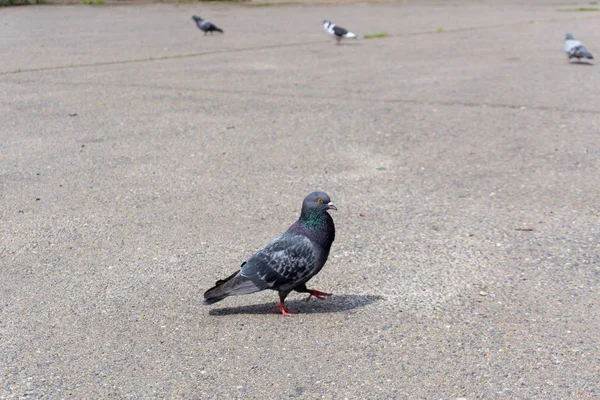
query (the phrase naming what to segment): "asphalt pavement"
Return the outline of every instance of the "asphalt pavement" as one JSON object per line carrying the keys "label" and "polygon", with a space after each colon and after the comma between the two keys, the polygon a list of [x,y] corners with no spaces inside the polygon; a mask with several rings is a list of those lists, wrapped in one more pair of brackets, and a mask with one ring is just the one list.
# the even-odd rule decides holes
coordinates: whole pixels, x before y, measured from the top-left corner
{"label": "asphalt pavement", "polygon": [[[600,12],[585,11],[599,6],[573,2],[553,4],[540,0],[525,3],[514,1],[410,1],[388,4],[306,5],[155,4],[118,6],[31,6],[0,9],[0,399],[289,399],[600,399],[600,66],[566,61],[561,46],[568,31],[600,58]],[[287,306],[300,312],[291,318],[272,311],[278,296],[272,291],[230,298],[211,306],[202,306],[202,293],[297,220],[303,197],[313,190],[326,190],[340,211],[332,212],[338,230],[328,263],[308,287],[334,293],[329,299],[305,301],[306,295],[290,294]],[[362,37],[339,46],[323,32],[322,19],[329,19]],[[210,19],[226,33],[204,37],[191,20],[193,13]]]}

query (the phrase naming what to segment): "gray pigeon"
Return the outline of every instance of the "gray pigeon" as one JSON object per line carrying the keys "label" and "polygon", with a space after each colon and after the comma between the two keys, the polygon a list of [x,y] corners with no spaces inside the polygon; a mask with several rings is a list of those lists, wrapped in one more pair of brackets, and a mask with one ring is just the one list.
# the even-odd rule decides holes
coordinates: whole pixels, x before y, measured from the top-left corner
{"label": "gray pigeon", "polygon": [[343,38],[347,38],[358,39],[358,36],[355,34],[346,30],[346,29],[341,27],[334,24],[328,20],[324,20],[323,25],[325,32],[332,36],[336,39],[338,46]]}
{"label": "gray pigeon", "polygon": [[205,35],[209,32],[212,34],[215,31],[223,33],[223,30],[222,30],[212,23],[210,21],[206,20],[194,15],[192,18],[195,22],[198,28],[203,31]]}
{"label": "gray pigeon", "polygon": [[272,241],[242,264],[240,269],[227,278],[216,282],[215,286],[205,292],[204,297],[204,304],[209,305],[220,301],[229,296],[248,294],[268,289],[279,291],[280,305],[274,308],[285,316],[292,315],[295,311],[287,310],[284,305],[284,300],[292,290],[303,293],[309,293],[307,301],[313,296],[320,299],[332,294],[306,288],[306,283],[321,270],[327,260],[329,252],[335,236],[335,229],[333,219],[326,210],[338,210],[325,192],[312,192],[304,199],[299,219],[284,233]]}
{"label": "gray pigeon", "polygon": [[578,62],[582,59],[580,58],[593,59],[592,54],[584,47],[580,41],[574,39],[571,33],[567,33],[566,36],[564,46],[563,48],[569,60],[572,58],[577,58]]}

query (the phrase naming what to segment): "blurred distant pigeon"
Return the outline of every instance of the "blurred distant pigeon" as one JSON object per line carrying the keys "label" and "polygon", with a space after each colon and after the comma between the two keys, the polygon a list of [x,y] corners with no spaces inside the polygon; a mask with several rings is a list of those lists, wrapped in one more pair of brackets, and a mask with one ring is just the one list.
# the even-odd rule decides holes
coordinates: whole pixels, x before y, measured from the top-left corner
{"label": "blurred distant pigeon", "polygon": [[299,219],[284,233],[272,241],[263,249],[253,255],[241,265],[241,269],[225,279],[217,281],[214,287],[204,293],[204,304],[209,305],[220,301],[229,296],[248,294],[268,289],[279,291],[280,303],[274,310],[279,311],[286,317],[296,312],[285,309],[284,300],[292,290],[303,293],[309,293],[307,301],[313,296],[320,299],[332,294],[306,288],[306,283],[321,270],[327,260],[329,252],[335,236],[335,229],[333,219],[326,210],[338,210],[325,192],[312,192],[304,199]]}
{"label": "blurred distant pigeon", "polygon": [[349,38],[356,39],[359,37],[355,34],[341,27],[334,24],[328,20],[324,20],[323,23],[325,32],[332,36],[336,39],[338,46],[342,38]]}
{"label": "blurred distant pigeon", "polygon": [[192,18],[196,23],[199,29],[203,31],[205,35],[209,32],[212,34],[215,31],[223,33],[223,30],[222,30],[215,25],[209,21],[201,18],[197,16],[193,16]]}
{"label": "blurred distant pigeon", "polygon": [[578,62],[582,59],[580,58],[593,59],[592,54],[584,47],[580,41],[574,39],[571,33],[567,33],[566,36],[564,46],[563,48],[569,60],[572,58],[577,58]]}

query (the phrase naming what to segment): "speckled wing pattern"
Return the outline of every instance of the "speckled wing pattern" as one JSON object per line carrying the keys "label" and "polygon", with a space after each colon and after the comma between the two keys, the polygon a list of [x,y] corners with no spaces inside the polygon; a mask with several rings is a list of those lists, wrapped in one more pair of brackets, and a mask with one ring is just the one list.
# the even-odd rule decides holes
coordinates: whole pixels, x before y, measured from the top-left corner
{"label": "speckled wing pattern", "polygon": [[251,280],[255,285],[261,289],[275,288],[290,289],[300,282],[311,277],[316,268],[317,255],[313,243],[305,236],[287,232],[271,242],[262,250],[254,254],[241,269],[241,275]]}

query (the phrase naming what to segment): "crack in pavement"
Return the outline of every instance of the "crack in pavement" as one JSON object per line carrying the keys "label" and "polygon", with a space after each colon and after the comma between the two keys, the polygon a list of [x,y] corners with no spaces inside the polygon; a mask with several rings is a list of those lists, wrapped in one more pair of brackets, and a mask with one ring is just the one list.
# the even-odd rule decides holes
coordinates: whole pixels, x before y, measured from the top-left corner
{"label": "crack in pavement", "polygon": [[[425,100],[405,98],[377,98],[365,97],[364,92],[352,91],[335,94],[344,97],[346,101],[353,101],[363,103],[373,103],[388,104],[393,103],[400,104],[423,105],[453,107],[457,106],[475,108],[507,109],[527,111],[543,111],[600,115],[600,110],[594,109],[568,108],[561,108],[555,106],[497,103],[474,102],[455,100]],[[152,84],[130,83],[118,83],[112,84],[103,82],[101,86],[119,89],[124,87],[135,88],[149,88],[149,89],[192,93],[197,92],[215,94],[235,95],[245,94],[258,97],[294,100],[324,100],[322,96],[318,94],[304,93],[300,94],[280,93],[269,91],[226,89],[222,88],[194,88]],[[89,86],[91,82],[54,82],[64,86]],[[35,80],[20,80],[19,82],[35,83]],[[5,102],[0,102],[0,104],[8,104]]]}
{"label": "crack in pavement", "polygon": [[260,50],[264,50],[300,46],[312,44],[316,44],[330,42],[327,40],[321,40],[317,41],[312,41],[262,46],[242,48],[219,50],[185,54],[166,56],[142,58],[136,59],[110,61],[79,64],[74,64],[58,66],[34,68],[0,72],[0,75],[10,75],[31,72],[50,71],[68,69],[92,67],[99,66],[116,65],[147,62],[198,57],[219,54],[233,53]]}

